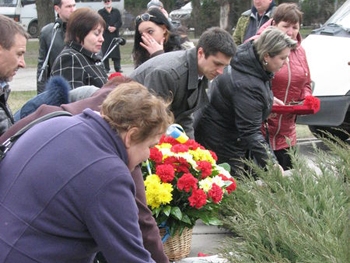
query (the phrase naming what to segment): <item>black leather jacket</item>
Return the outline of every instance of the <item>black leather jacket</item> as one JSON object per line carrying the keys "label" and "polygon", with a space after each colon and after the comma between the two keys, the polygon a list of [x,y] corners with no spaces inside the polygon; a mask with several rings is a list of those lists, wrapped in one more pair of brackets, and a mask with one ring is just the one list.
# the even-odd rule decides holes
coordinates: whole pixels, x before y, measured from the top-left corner
{"label": "black leather jacket", "polygon": [[237,168],[242,167],[242,163],[238,159],[246,157],[248,153],[257,163],[263,167],[270,154],[273,158],[274,155],[261,131],[261,125],[270,113],[273,101],[273,95],[271,91],[271,85],[270,81],[273,75],[265,71],[258,59],[251,42],[240,45],[232,62],[232,69],[227,71],[222,75],[216,78],[213,82],[210,89],[210,101],[209,106],[205,107],[200,118],[196,120],[195,135],[196,140],[204,146],[214,151],[218,156],[219,162],[228,162],[231,166],[234,175]]}
{"label": "black leather jacket", "polygon": [[[54,30],[55,23],[51,23],[42,28],[39,38],[39,52],[37,70],[37,92],[38,94],[44,91],[45,87],[45,84],[50,76],[51,69],[56,57],[57,57],[63,49],[65,44],[64,42],[66,27],[66,23],[62,23],[62,22],[59,18],[55,21],[61,23],[61,26]],[[44,62],[48,53],[52,38],[53,38],[55,31],[57,32],[50,52],[47,66],[42,76],[41,81],[38,81],[41,71]]]}

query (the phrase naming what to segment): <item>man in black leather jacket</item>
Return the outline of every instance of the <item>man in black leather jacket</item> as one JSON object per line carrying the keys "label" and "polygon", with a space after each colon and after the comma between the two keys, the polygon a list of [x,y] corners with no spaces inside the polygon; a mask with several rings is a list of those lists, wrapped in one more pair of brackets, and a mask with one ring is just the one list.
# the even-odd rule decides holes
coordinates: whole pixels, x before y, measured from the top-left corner
{"label": "man in black leather jacket", "polygon": [[[51,23],[42,28],[39,38],[39,52],[37,68],[37,92],[38,94],[44,91],[45,87],[45,84],[50,76],[50,71],[55,59],[60,53],[65,45],[64,41],[66,28],[66,23],[70,15],[75,11],[76,7],[75,0],[54,0],[54,8],[58,18],[56,20],[54,23]],[[47,55],[49,56],[48,63],[44,69],[42,68]],[[40,81],[38,80],[42,70],[44,70]],[[49,55],[48,53],[51,43],[53,41],[51,50]],[[56,33],[54,40],[52,40],[55,33]]]}

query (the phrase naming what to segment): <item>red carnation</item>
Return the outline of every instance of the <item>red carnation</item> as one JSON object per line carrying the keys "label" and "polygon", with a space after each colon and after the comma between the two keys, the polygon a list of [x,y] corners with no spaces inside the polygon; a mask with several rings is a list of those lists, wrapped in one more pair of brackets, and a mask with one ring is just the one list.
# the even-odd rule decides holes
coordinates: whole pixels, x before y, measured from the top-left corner
{"label": "red carnation", "polygon": [[222,189],[216,184],[214,182],[211,188],[208,193],[208,195],[212,200],[214,203],[218,203],[222,200],[223,194],[223,193]]}
{"label": "red carnation", "polygon": [[183,144],[176,144],[178,145],[174,145],[171,147],[171,151],[175,153],[184,152],[188,152],[189,148],[187,145]]}
{"label": "red carnation", "polygon": [[156,173],[160,178],[162,182],[171,182],[174,178],[175,174],[173,166],[169,164],[161,164],[163,165],[158,165],[156,168]]}
{"label": "red carnation", "polygon": [[177,173],[178,172],[189,173],[190,164],[189,164],[185,158],[181,157],[179,157],[178,160],[179,162],[176,168]]}
{"label": "red carnation", "polygon": [[186,145],[190,148],[189,149],[195,150],[200,147],[202,146],[194,140],[193,139],[189,139],[185,144]]}
{"label": "red carnation", "polygon": [[156,163],[161,163],[162,161],[163,155],[161,151],[156,147],[154,147],[150,149],[150,159],[154,161]]}
{"label": "red carnation", "polygon": [[235,179],[232,177],[229,178],[222,174],[219,174],[220,177],[225,181],[229,181],[232,183],[227,187],[226,188],[226,189],[229,194],[235,190],[236,190],[237,185]]}
{"label": "red carnation", "polygon": [[319,111],[320,107],[320,101],[317,97],[311,96],[305,96],[305,99],[303,105],[306,106],[311,109],[314,110],[315,113]]}
{"label": "red carnation", "polygon": [[216,161],[218,160],[218,158],[215,152],[210,150],[209,151],[213,159]]}
{"label": "red carnation", "polygon": [[190,206],[194,207],[198,209],[199,209],[205,205],[207,201],[205,192],[201,189],[196,189],[194,190],[193,190],[192,194],[188,199],[190,203]]}
{"label": "red carnation", "polygon": [[163,135],[160,140],[159,143],[160,144],[164,143],[168,143],[172,145],[175,145],[179,143],[173,138],[174,137],[168,136]]}
{"label": "red carnation", "polygon": [[178,186],[179,190],[184,190],[185,192],[189,192],[193,189],[197,189],[197,184],[198,180],[191,174],[190,173],[186,173],[180,178],[179,179],[177,183],[177,188]]}
{"label": "red carnation", "polygon": [[212,166],[210,162],[206,161],[197,161],[197,166],[199,167],[197,167],[201,172],[201,177],[204,178],[205,178],[211,175],[212,173]]}
{"label": "red carnation", "polygon": [[231,183],[226,189],[229,194],[234,191],[235,191],[237,186],[236,182],[234,178],[229,178],[229,181],[231,181]]}

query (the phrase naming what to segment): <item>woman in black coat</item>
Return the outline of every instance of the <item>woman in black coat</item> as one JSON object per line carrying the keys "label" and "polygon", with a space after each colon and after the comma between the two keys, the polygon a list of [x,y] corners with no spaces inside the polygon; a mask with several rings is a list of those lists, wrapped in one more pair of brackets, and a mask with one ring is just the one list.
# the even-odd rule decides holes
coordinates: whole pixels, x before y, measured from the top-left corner
{"label": "woman in black coat", "polygon": [[281,68],[287,60],[291,49],[296,46],[296,42],[276,28],[270,27],[259,38],[246,43],[239,46],[235,56],[234,56],[228,69],[223,75],[217,77],[213,82],[210,91],[210,102],[203,110],[196,121],[195,134],[195,139],[205,147],[214,151],[218,157],[218,162],[226,162],[230,164],[231,168],[231,174],[238,177],[241,169],[245,169],[241,158],[249,157],[255,160],[260,166],[264,167],[270,156],[274,157],[273,153],[261,132],[261,125],[271,112],[273,101],[273,96],[270,82],[275,72]]}

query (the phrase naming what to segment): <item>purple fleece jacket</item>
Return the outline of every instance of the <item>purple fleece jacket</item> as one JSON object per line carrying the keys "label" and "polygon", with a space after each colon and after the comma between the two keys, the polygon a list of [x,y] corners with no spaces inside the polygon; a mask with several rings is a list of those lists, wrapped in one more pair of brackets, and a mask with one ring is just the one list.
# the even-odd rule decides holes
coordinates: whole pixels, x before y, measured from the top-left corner
{"label": "purple fleece jacket", "polygon": [[0,262],[19,262],[23,263],[42,262],[48,263],[53,262],[92,262],[95,252],[101,250],[109,263],[118,262],[153,262],[148,251],[144,249],[138,221],[138,212],[135,200],[135,185],[126,164],[127,154],[120,138],[98,114],[88,109],[81,114],[71,117],[58,117],[39,124],[28,131],[16,142],[0,165]]}

